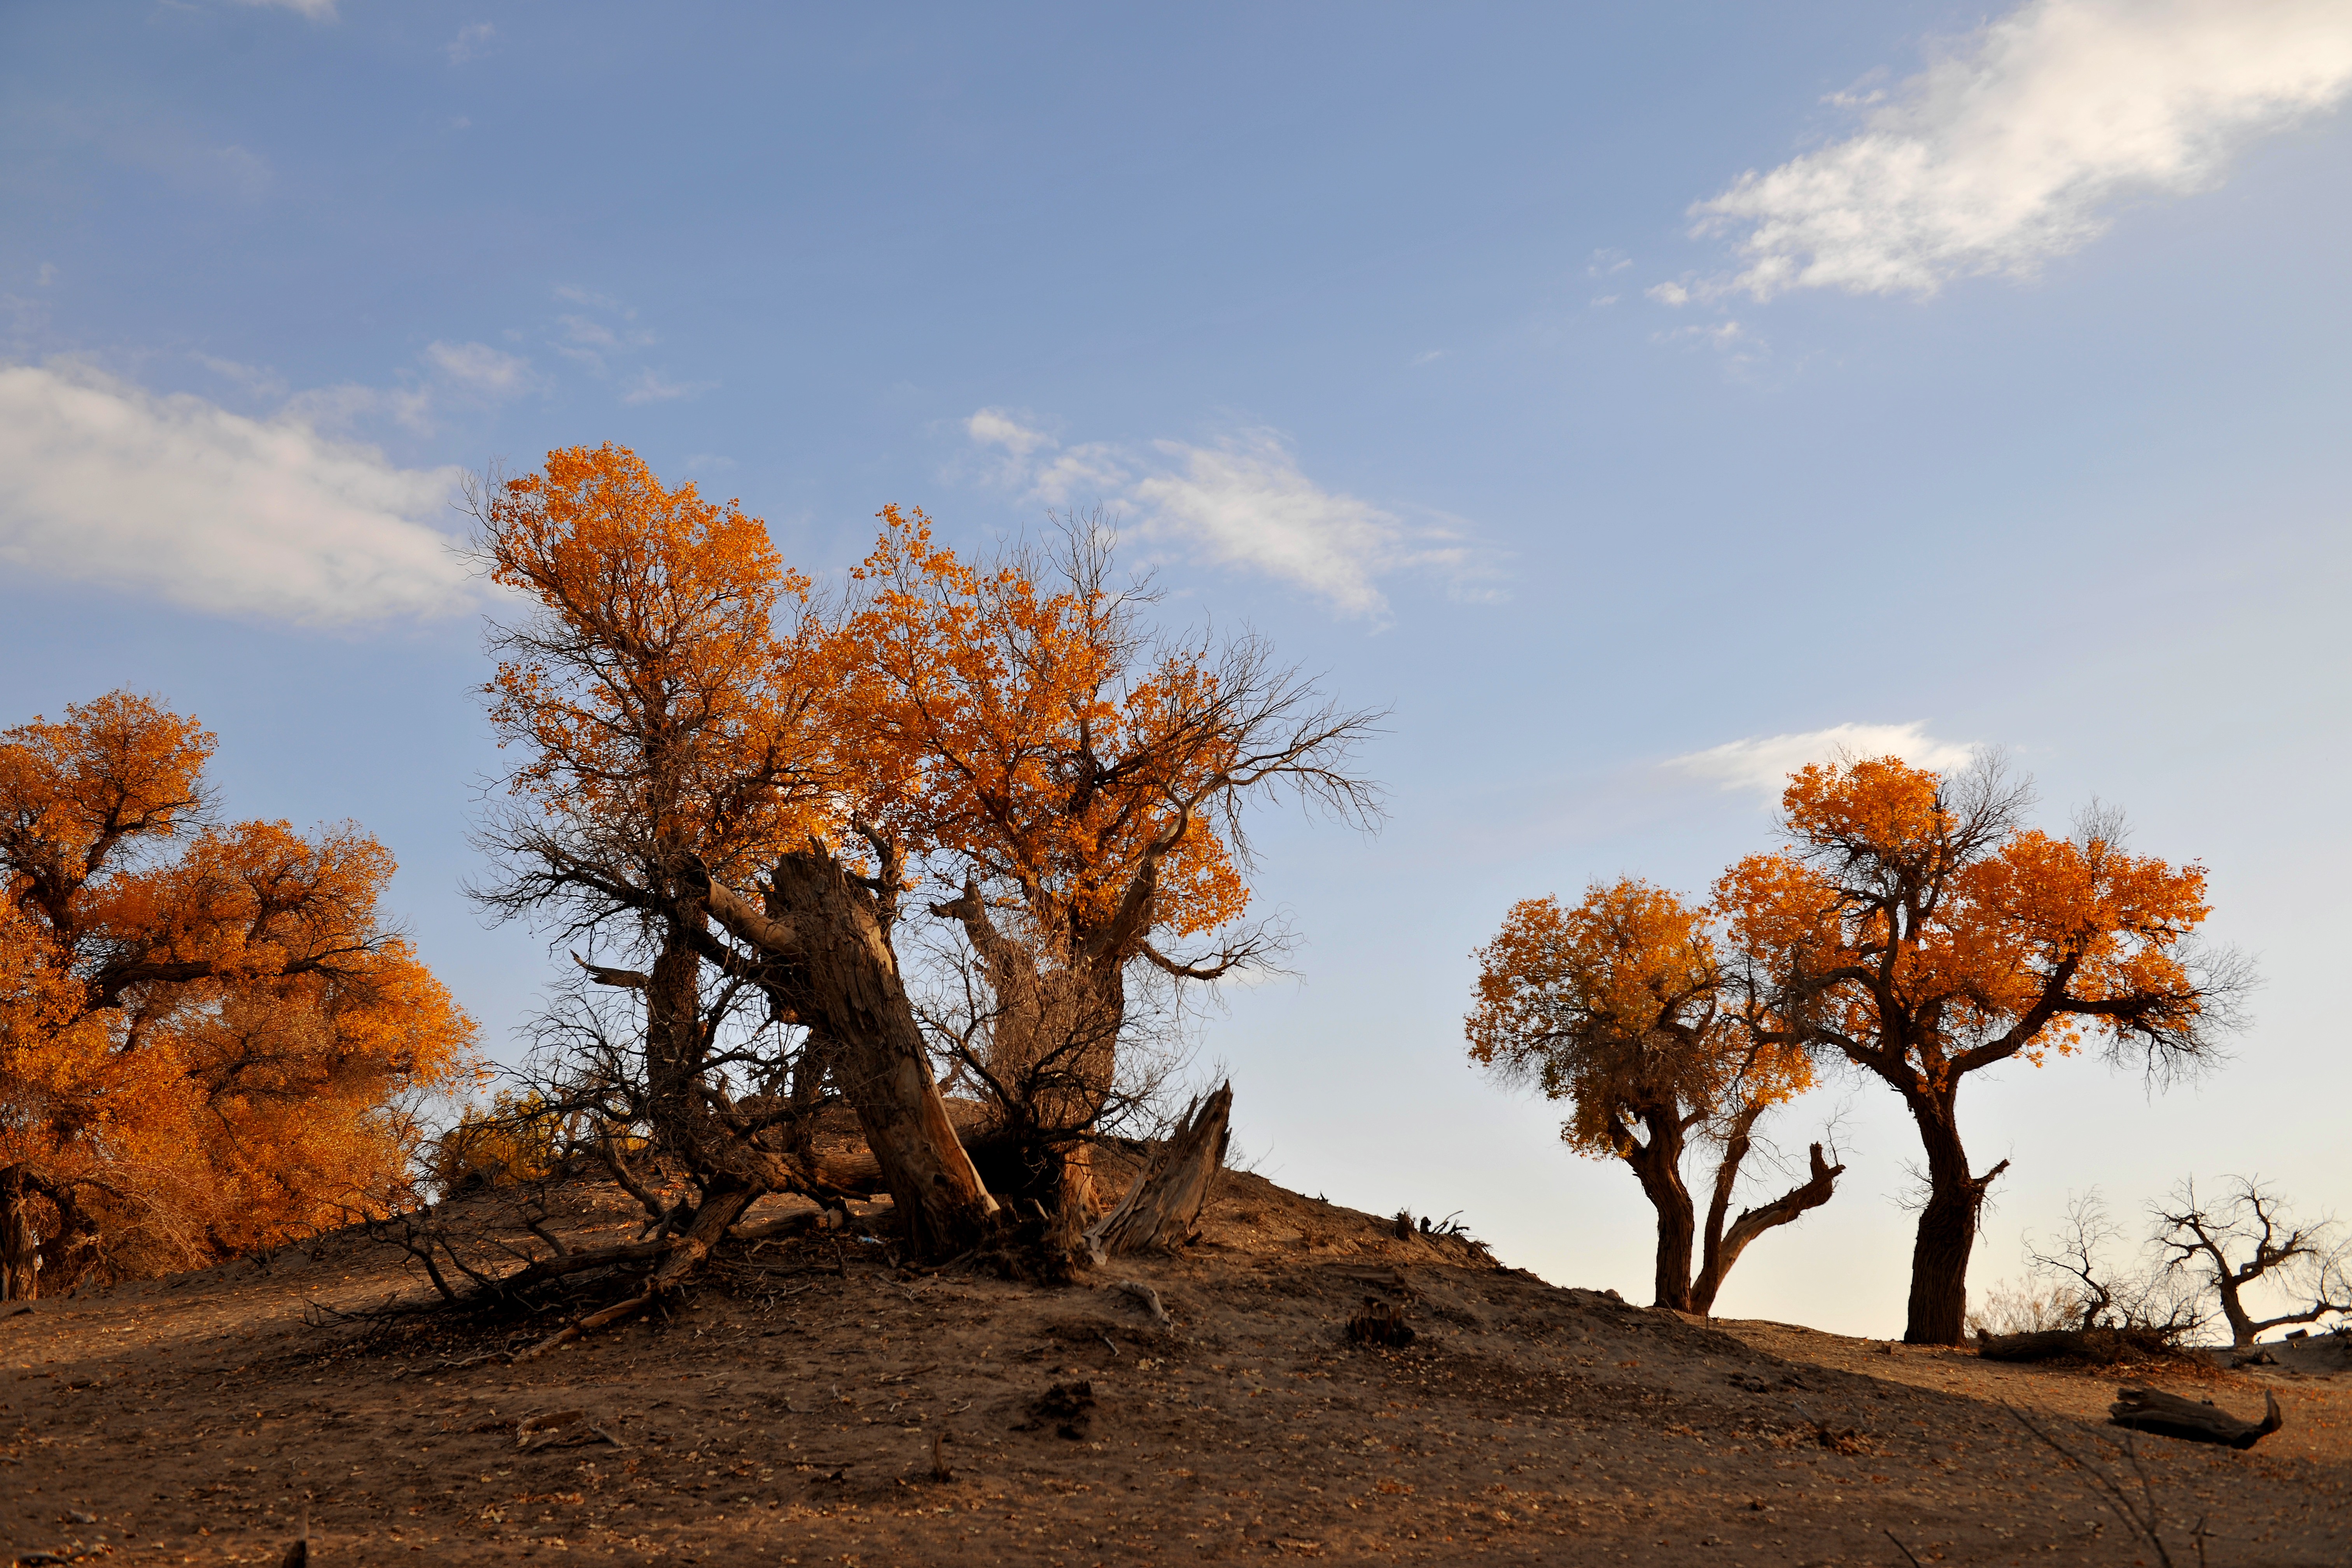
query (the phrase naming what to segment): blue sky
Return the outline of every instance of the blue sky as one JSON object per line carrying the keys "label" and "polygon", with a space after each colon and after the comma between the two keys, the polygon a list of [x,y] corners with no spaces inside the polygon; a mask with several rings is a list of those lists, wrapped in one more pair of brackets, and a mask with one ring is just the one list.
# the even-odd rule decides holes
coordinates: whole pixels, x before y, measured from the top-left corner
{"label": "blue sky", "polygon": [[[1631,1176],[1560,1151],[1552,1113],[1482,1083],[1460,1053],[1472,949],[1514,900],[1629,871],[1693,890],[1769,834],[1771,776],[1844,739],[1934,759],[1998,743],[2038,778],[2052,825],[2095,794],[2131,813],[2140,849],[2210,868],[2220,937],[2257,953],[2266,983],[2232,1066],[2162,1097],[2088,1061],[2006,1069],[1963,1101],[1977,1164],[2011,1158],[1973,1279],[2017,1275],[2019,1241],[2095,1184],[2125,1217],[2181,1176],[2261,1171],[2311,1209],[2352,1208],[2344,1166],[2345,740],[2352,19],[2336,3],[1726,5],[849,8],[212,2],[0,10],[0,626],[12,722],[121,685],[156,692],[212,725],[232,812],[366,823],[400,854],[399,911],[501,1049],[551,970],[528,931],[483,930],[459,891],[478,781],[494,765],[477,700],[482,594],[446,551],[457,472],[611,438],[762,516],[795,564],[833,573],[862,554],[882,503],[919,504],[975,546],[1063,504],[1108,504],[1183,617],[1255,625],[1349,700],[1395,709],[1370,763],[1394,797],[1381,837],[1270,819],[1258,891],[1300,929],[1299,980],[1235,993],[1202,1047],[1235,1074],[1239,1141],[1278,1180],[1368,1208],[1451,1211],[1553,1279],[1645,1289],[1649,1220]],[[1748,1254],[1722,1309],[1878,1333],[1901,1322],[1913,1138],[1884,1089],[1853,1083],[1792,1110],[1780,1134],[1795,1149],[1833,1111],[1852,1170],[1833,1205]]]}

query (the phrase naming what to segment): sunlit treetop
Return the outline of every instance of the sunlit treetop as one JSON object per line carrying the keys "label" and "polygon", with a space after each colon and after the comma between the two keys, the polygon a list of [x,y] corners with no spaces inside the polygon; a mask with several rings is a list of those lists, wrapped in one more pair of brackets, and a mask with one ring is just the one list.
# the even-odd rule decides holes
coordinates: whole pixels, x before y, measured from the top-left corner
{"label": "sunlit treetop", "polygon": [[1738,998],[1727,996],[1709,911],[1638,879],[1595,885],[1571,908],[1548,897],[1516,904],[1496,938],[1478,951],[1477,1000],[1465,1024],[1472,1059],[1572,1104],[1562,1137],[1584,1153],[1617,1153],[1628,1136],[1628,1123],[1651,1113],[1683,1121],[1780,1103],[1811,1086],[1811,1065],[1801,1047],[1761,1040],[1748,1028]]}
{"label": "sunlit treetop", "polygon": [[633,451],[609,444],[550,452],[542,471],[499,480],[477,496],[478,547],[494,581],[520,595],[531,613],[492,634],[500,659],[488,692],[500,744],[522,750],[509,786],[551,816],[562,816],[653,854],[690,848],[719,868],[800,839],[818,818],[809,815],[828,765],[827,742],[810,723],[813,695],[827,681],[824,626],[811,609],[811,579],[782,563],[761,520],[702,498],[690,482],[668,489]]}
{"label": "sunlit treetop", "polygon": [[1201,647],[1153,648],[1136,622],[1137,598],[1105,581],[1106,557],[1082,538],[1058,561],[1026,552],[981,571],[935,542],[928,517],[888,508],[876,549],[854,574],[858,605],[843,628],[844,676],[833,693],[837,730],[859,733],[866,810],[922,855],[944,855],[1016,891],[1030,918],[1064,926],[1058,936],[1080,941],[1113,921],[1149,851],[1158,844],[1149,925],[1181,936],[1207,931],[1240,917],[1248,899],[1225,835],[1201,802],[1235,762],[1235,735],[1216,668]]}
{"label": "sunlit treetop", "polygon": [[1783,795],[1789,847],[1740,860],[1717,883],[1717,900],[1737,948],[1804,993],[1804,1023],[1845,1048],[1876,1053],[1924,1088],[2015,1054],[2034,1061],[2076,1049],[2090,1033],[2163,1048],[2195,1030],[2201,986],[2185,966],[2183,945],[2209,912],[2203,868],[2132,855],[2120,846],[2113,819],[2092,817],[2072,838],[2018,825],[2022,791],[2003,790],[1998,777],[1956,781],[1893,758],[1802,769]]}

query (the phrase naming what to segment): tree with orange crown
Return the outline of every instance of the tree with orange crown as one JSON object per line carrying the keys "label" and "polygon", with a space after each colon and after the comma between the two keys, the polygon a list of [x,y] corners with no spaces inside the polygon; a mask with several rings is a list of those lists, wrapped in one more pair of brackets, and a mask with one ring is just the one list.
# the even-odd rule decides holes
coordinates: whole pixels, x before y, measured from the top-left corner
{"label": "tree with orange crown", "polygon": [[[492,725],[516,755],[507,802],[480,832],[500,874],[477,892],[494,910],[550,925],[561,944],[586,943],[583,974],[628,992],[644,1009],[641,1044],[603,1055],[590,1081],[561,1086],[591,1100],[608,1134],[634,1122],[697,1184],[697,1202],[660,1212],[661,1224],[683,1230],[641,1300],[680,1279],[762,1192],[824,1188],[805,1152],[805,1131],[829,1082],[853,1106],[919,1253],[953,1253],[972,1245],[996,1206],[953,1133],[889,944],[898,872],[856,863],[856,743],[823,697],[838,677],[836,637],[803,576],[784,567],[760,520],[663,482],[632,451],[610,445],[551,452],[542,470],[477,489],[478,550],[494,580],[518,593],[524,616],[493,627]],[[604,1136],[598,1146],[622,1180],[645,1192],[621,1162],[625,1137]]]}
{"label": "tree with orange crown", "polygon": [[404,1189],[417,1139],[404,1098],[457,1087],[472,1071],[473,1025],[376,910],[394,865],[381,845],[350,825],[299,836],[283,822],[216,823],[202,776],[215,742],[195,721],[121,691],[0,732],[0,1294],[17,1298],[66,1289],[93,1271],[113,1277],[225,1257],[383,1208]]}
{"label": "tree with orange crown", "polygon": [[[1465,1022],[1471,1059],[1508,1081],[1530,1084],[1571,1109],[1560,1136],[1578,1153],[1623,1160],[1656,1211],[1655,1305],[1706,1313],[1735,1262],[1754,1239],[1829,1201],[1843,1166],[1829,1165],[1818,1142],[1811,1145],[1810,1179],[1766,1205],[1729,1217],[1729,1206],[1761,1116],[1811,1086],[1811,1061],[1723,968],[1709,912],[1688,905],[1668,891],[1629,879],[1592,888],[1570,909],[1548,897],[1516,904],[1496,937],[1472,955],[1480,963],[1476,1005]],[[1694,1138],[1704,1138],[1718,1150],[1703,1231],[1682,1169]],[[1692,1273],[1695,1240],[1702,1247],[1697,1274]]]}
{"label": "tree with orange crown", "polygon": [[1118,577],[1110,527],[1099,514],[1063,520],[1044,548],[1016,547],[980,568],[936,543],[927,517],[888,507],[876,549],[854,575],[856,596],[842,631],[844,676],[833,690],[834,731],[858,757],[860,812],[948,896],[928,908],[960,929],[974,971],[956,1006],[929,1012],[935,1039],[992,1109],[993,1185],[1052,1215],[1055,1247],[1071,1251],[1097,1211],[1087,1152],[1116,1101],[1139,1089],[1130,995],[1139,974],[1177,984],[1209,981],[1275,957],[1282,933],[1246,920],[1247,809],[1281,790],[1362,826],[1378,816],[1377,793],[1351,764],[1377,716],[1339,709],[1255,637],[1163,639],[1144,618],[1156,595],[1147,580]]}
{"label": "tree with orange crown", "polygon": [[[476,495],[480,558],[529,608],[494,631],[493,721],[518,755],[506,806],[482,830],[502,869],[483,898],[605,952],[579,956],[585,975],[642,999],[647,1033],[640,1067],[601,1047],[602,1082],[694,1176],[701,1194],[650,1292],[698,1258],[761,1190],[825,1191],[845,1178],[806,1156],[805,1129],[835,1098],[848,1102],[918,1255],[951,1256],[995,1231],[997,1205],[931,1070],[932,1047],[956,1057],[990,1100],[976,1145],[1012,1151],[996,1163],[1020,1194],[1050,1208],[1064,1253],[1094,1208],[1084,1155],[1117,1081],[1129,968],[1205,980],[1271,950],[1271,932],[1243,926],[1241,803],[1285,783],[1362,816],[1371,793],[1338,766],[1366,720],[1335,713],[1253,641],[1159,647],[1133,619],[1144,594],[1110,588],[1108,536],[1074,531],[1053,560],[1016,552],[981,571],[932,542],[927,521],[891,510],[845,611],[832,616],[778,559],[759,521],[662,483],[635,454],[612,447],[551,453],[544,471],[484,486]],[[897,952],[902,894],[925,885],[945,895],[929,909],[967,938],[982,999],[959,1031],[923,1033],[951,1009],[916,1006]],[[730,1026],[730,1008],[764,998],[767,1016]],[[1208,951],[1171,952],[1167,944],[1213,933]]]}
{"label": "tree with orange crown", "polygon": [[1927,1188],[1915,1242],[1906,1341],[1957,1344],[1963,1335],[1968,1264],[1986,1191],[2009,1162],[1975,1173],[1961,1141],[1957,1101],[1967,1077],[2016,1058],[2036,1065],[2094,1045],[2112,1061],[2134,1060],[2159,1081],[2210,1058],[2251,979],[2234,953],[2201,952],[2193,939],[2208,913],[2203,868],[2128,854],[2118,816],[2095,808],[2063,838],[2024,825],[2032,795],[1990,757],[1955,777],[1874,757],[1802,769],[1782,796],[1787,848],[1741,860],[1718,881],[1716,900],[1749,984],[1769,999],[1780,1042],[1832,1050],[1895,1089],[1911,1114],[1927,1154]]}

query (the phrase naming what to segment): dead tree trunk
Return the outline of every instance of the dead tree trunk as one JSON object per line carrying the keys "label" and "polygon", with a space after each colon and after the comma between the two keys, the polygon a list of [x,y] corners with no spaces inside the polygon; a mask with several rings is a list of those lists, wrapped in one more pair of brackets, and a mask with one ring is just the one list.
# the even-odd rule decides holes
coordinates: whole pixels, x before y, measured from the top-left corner
{"label": "dead tree trunk", "polygon": [[1190,1239],[1228,1147],[1232,1093],[1229,1082],[1188,1110],[1118,1205],[1087,1233],[1087,1241],[1097,1258],[1155,1250],[1171,1250]]}
{"label": "dead tree trunk", "polygon": [[2274,1394],[2266,1391],[2266,1415],[2260,1424],[2245,1422],[2208,1403],[2200,1403],[2152,1389],[2125,1385],[2110,1411],[2110,1422],[2114,1425],[2187,1440],[2218,1444],[2243,1450],[2283,1426],[2283,1415]]}
{"label": "dead tree trunk", "polygon": [[793,1005],[801,1017],[835,1044],[833,1079],[855,1110],[916,1255],[937,1259],[970,1249],[992,1230],[997,1206],[960,1142],[934,1076],[874,897],[854,885],[831,856],[809,849],[785,855],[775,865],[764,910],[706,874],[694,879],[709,910],[731,934],[788,968]]}

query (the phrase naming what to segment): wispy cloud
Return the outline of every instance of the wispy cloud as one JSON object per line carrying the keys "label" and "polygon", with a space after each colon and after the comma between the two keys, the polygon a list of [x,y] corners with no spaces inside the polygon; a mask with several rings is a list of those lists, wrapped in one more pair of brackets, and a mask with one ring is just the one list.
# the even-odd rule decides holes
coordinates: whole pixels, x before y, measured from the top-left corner
{"label": "wispy cloud", "polygon": [[1260,573],[1304,590],[1348,616],[1381,617],[1389,610],[1380,579],[1406,572],[1444,576],[1458,597],[1495,597],[1490,551],[1474,545],[1462,521],[1434,513],[1416,524],[1379,505],[1317,483],[1301,469],[1287,437],[1264,427],[1239,431],[1204,446],[1163,438],[1138,449],[1104,442],[1065,447],[1042,429],[1003,408],[982,409],[965,422],[972,442],[1001,454],[995,479],[1055,507],[1098,500],[1136,511],[1132,532],[1207,563]]}
{"label": "wispy cloud", "polygon": [[482,396],[510,397],[529,390],[532,383],[527,361],[477,342],[457,343],[436,341],[430,343],[422,356],[427,364],[451,383]]}
{"label": "wispy cloud", "polygon": [[337,0],[238,0],[239,4],[257,8],[274,8],[290,10],[314,20],[334,20],[337,16]]}
{"label": "wispy cloud", "polygon": [[496,35],[494,24],[483,22],[464,26],[451,42],[445,46],[445,53],[452,67],[464,64],[478,57],[486,51]]}
{"label": "wispy cloud", "polygon": [[693,397],[716,387],[718,383],[711,381],[676,383],[649,368],[641,372],[621,401],[633,405]]}
{"label": "wispy cloud", "polygon": [[460,477],[455,468],[403,469],[374,447],[326,436],[298,413],[255,420],[191,395],[158,395],[83,366],[56,362],[46,365],[0,364],[0,558],[13,573],[34,574],[140,593],[200,611],[318,626],[446,615],[466,610],[479,595],[446,535],[424,520],[444,515]]}
{"label": "wispy cloud", "polygon": [[1751,172],[1692,210],[1697,235],[1730,235],[1745,263],[1737,275],[1652,289],[1664,303],[1734,290],[1763,299],[1794,288],[1833,288],[1857,293],[1933,293],[1951,280],[1983,274],[2024,275],[2099,236],[2116,200],[2138,193],[2189,193],[2220,182],[2232,155],[2250,140],[2336,106],[2352,89],[2352,6],[2340,0],[2032,0],[1934,57],[1927,69],[1888,92],[1838,96],[1838,103],[1867,111],[1860,132],[1762,174]]}
{"label": "wispy cloud", "polygon": [[1846,723],[1818,731],[1745,739],[1670,759],[1665,766],[1716,782],[1727,790],[1759,791],[1777,798],[1788,783],[1789,775],[1809,764],[1832,761],[1841,757],[1898,757],[1915,766],[1946,771],[1968,764],[1974,748],[1929,737],[1923,721],[1902,724]]}

